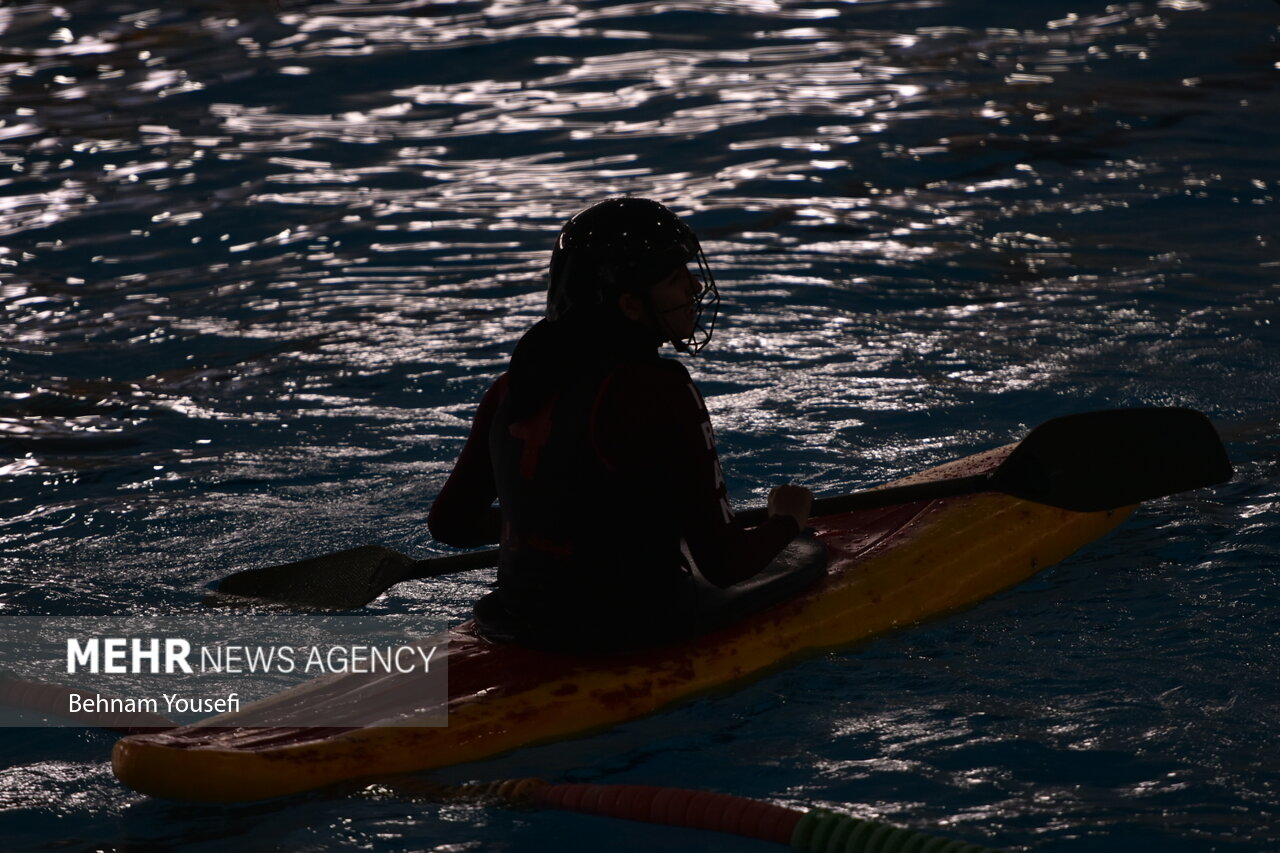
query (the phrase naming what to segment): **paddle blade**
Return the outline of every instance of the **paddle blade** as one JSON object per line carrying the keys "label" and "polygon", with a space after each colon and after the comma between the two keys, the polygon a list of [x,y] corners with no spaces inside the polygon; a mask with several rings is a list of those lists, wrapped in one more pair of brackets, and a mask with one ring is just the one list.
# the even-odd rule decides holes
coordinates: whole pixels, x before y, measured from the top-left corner
{"label": "paddle blade", "polygon": [[353,609],[367,604],[404,577],[406,570],[415,563],[410,557],[381,546],[363,546],[344,551],[303,560],[288,564],[247,570],[228,576],[217,587],[218,596],[235,596],[323,609]]}
{"label": "paddle blade", "polygon": [[1084,413],[1054,419],[1033,430],[992,475],[992,488],[1021,498],[1083,512],[1110,509],[1230,480],[1234,471],[1216,430],[1202,412],[1181,408],[1135,408]]}

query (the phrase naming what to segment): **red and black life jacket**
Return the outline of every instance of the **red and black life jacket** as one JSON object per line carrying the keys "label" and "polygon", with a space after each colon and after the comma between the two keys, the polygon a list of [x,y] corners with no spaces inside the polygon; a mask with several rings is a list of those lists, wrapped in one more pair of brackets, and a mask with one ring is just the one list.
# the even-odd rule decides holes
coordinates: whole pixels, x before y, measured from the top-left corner
{"label": "red and black life jacket", "polygon": [[563,621],[565,630],[621,627],[618,622],[653,623],[685,618],[693,586],[680,546],[681,534],[670,506],[670,477],[659,467],[643,464],[649,454],[637,447],[634,454],[607,455],[602,446],[623,426],[602,421],[602,401],[609,392],[619,393],[635,360],[568,375],[533,406],[509,392],[502,396],[490,434],[490,450],[503,522],[497,585],[506,608],[516,622],[539,626],[539,631]]}

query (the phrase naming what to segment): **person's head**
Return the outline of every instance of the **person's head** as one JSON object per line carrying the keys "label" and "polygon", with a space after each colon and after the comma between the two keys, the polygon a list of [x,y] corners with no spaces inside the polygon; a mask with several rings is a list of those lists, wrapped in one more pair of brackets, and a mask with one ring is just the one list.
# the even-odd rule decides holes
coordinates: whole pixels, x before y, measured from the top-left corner
{"label": "person's head", "polygon": [[[547,320],[575,319],[600,323],[628,321],[640,324],[683,351],[698,352],[711,338],[718,307],[719,294],[694,231],[669,209],[653,200],[626,197],[604,200],[575,215],[563,226],[552,254],[547,309]],[[712,309],[705,324],[701,317],[708,306]],[[696,276],[688,267],[694,261],[699,265]]]}

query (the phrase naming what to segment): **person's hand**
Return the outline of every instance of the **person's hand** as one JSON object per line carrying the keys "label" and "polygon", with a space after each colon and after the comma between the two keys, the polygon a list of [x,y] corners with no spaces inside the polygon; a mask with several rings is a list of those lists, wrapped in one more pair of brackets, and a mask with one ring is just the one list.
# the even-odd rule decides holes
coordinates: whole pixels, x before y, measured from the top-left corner
{"label": "person's hand", "polygon": [[807,488],[790,484],[774,487],[768,497],[767,507],[770,516],[780,515],[793,517],[802,531],[806,527],[813,500],[813,493]]}

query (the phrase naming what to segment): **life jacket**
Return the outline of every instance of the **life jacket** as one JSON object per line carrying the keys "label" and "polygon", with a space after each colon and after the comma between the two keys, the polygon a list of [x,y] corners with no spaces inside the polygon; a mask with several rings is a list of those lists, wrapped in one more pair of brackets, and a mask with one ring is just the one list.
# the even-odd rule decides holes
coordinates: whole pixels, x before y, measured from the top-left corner
{"label": "life jacket", "polygon": [[694,584],[681,550],[680,532],[671,513],[662,470],[645,470],[605,457],[600,450],[599,433],[616,427],[602,420],[601,401],[625,372],[626,361],[574,372],[533,405],[518,406],[514,393],[503,394],[490,433],[490,451],[503,521],[498,572],[498,593],[515,630],[548,635],[617,636],[690,617]]}

